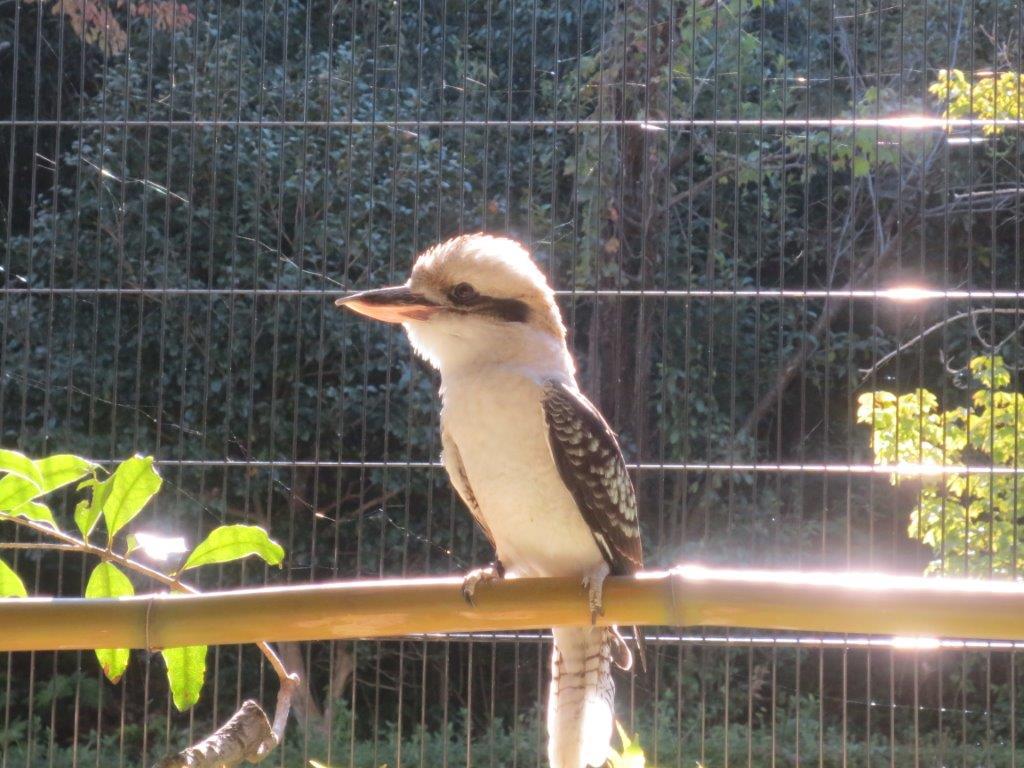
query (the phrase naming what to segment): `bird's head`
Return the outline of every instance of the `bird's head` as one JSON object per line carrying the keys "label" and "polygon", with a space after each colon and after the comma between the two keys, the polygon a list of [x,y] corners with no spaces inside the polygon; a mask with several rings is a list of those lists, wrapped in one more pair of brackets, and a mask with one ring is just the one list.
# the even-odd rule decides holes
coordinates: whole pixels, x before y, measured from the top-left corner
{"label": "bird's head", "polygon": [[474,233],[450,239],[427,250],[416,259],[410,278],[404,285],[361,292],[338,300],[336,304],[380,321],[403,324],[416,351],[443,372],[494,362],[513,362],[572,371],[572,362],[565,345],[565,328],[551,288],[527,251],[515,240]]}

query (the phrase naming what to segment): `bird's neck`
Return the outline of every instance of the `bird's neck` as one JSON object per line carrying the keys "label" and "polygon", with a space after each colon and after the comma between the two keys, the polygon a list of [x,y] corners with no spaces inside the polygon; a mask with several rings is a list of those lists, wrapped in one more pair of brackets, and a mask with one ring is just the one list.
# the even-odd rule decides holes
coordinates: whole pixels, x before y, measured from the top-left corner
{"label": "bird's neck", "polygon": [[530,329],[517,330],[516,332],[498,336],[484,344],[460,345],[458,351],[453,354],[439,356],[433,361],[440,372],[443,385],[476,378],[483,374],[493,374],[505,371],[512,375],[527,376],[540,382],[552,379],[570,382],[575,379],[575,365],[564,340],[546,332]]}

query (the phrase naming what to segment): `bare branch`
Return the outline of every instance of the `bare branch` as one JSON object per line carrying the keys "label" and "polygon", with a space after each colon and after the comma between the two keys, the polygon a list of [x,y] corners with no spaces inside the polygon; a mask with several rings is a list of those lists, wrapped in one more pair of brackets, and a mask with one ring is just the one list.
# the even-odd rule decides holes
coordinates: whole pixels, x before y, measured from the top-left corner
{"label": "bare branch", "polygon": [[1021,316],[1023,310],[1004,308],[980,308],[959,313],[943,319],[926,329],[881,358],[869,368],[862,370],[862,377],[860,382],[861,386],[875,373],[891,360],[922,341],[930,335],[950,324],[968,318],[974,319],[979,315],[1002,314]]}
{"label": "bare branch", "polygon": [[155,764],[154,768],[229,768],[244,762],[257,763],[263,760],[281,741],[295,685],[283,685],[279,693],[273,726],[263,710],[255,700],[246,700],[237,712],[219,729],[203,740],[175,754],[164,758]]}

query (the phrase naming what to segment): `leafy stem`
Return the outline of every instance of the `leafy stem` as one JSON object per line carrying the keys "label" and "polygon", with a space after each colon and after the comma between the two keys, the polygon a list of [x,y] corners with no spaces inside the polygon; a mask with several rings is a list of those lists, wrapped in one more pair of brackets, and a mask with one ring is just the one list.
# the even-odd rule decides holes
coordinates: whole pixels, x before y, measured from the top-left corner
{"label": "leafy stem", "polygon": [[[97,558],[100,562],[92,568],[83,594],[86,600],[134,596],[134,586],[125,572],[135,573],[179,593],[197,594],[201,591],[180,579],[186,570],[258,556],[271,566],[283,562],[284,550],[262,527],[240,524],[222,525],[214,529],[186,555],[183,564],[171,573],[158,570],[130,556],[135,550],[152,546],[167,551],[170,542],[182,552],[184,543],[140,532],[128,535],[122,552],[114,548],[119,537],[158,493],[163,483],[152,457],[134,456],[120,463],[116,469],[101,481],[99,465],[81,457],[64,454],[33,460],[17,451],[0,448],[0,518],[42,537],[41,541],[0,543],[0,549],[26,549],[77,552]],[[280,683],[273,724],[256,701],[248,701],[211,736],[159,762],[160,768],[224,768],[248,760],[255,763],[281,743],[299,677],[289,673],[277,652],[265,641],[256,644],[277,675]],[[175,706],[183,711],[198,702],[206,673],[207,645],[160,648],[167,670],[168,683]],[[52,510],[39,500],[57,489],[77,483],[78,491],[88,490],[90,498],[78,501],[73,519],[80,536],[61,529]],[[106,677],[116,683],[127,670],[130,652],[127,648],[102,648],[94,651]],[[0,597],[27,597],[25,585],[13,568],[0,559]],[[104,545],[90,543],[89,537],[101,522],[105,529]]]}
{"label": "leafy stem", "polygon": [[[21,547],[17,548],[50,549],[59,549],[63,551],[75,551],[94,556],[102,560],[114,563],[168,587],[175,591],[191,594],[199,594],[201,590],[181,581],[179,577],[170,575],[150,567],[128,556],[114,551],[110,548],[98,546],[44,524],[24,518],[4,516],[0,518],[44,536],[57,540],[60,544],[43,544],[43,546]],[[267,642],[258,642],[257,646],[271,665],[283,685],[291,676],[272,647]],[[16,548],[16,545],[3,544],[5,548]]]}

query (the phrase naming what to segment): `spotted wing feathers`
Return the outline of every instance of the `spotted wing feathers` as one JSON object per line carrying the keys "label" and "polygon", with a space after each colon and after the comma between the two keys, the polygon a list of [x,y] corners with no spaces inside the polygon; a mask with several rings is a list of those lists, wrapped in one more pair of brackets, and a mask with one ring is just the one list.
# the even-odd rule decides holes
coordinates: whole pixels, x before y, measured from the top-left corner
{"label": "spotted wing feathers", "polygon": [[593,405],[579,392],[560,382],[551,381],[546,384],[543,406],[548,428],[549,444],[561,477],[577,504],[613,574],[631,574],[643,568],[642,551],[635,493],[614,433]]}

